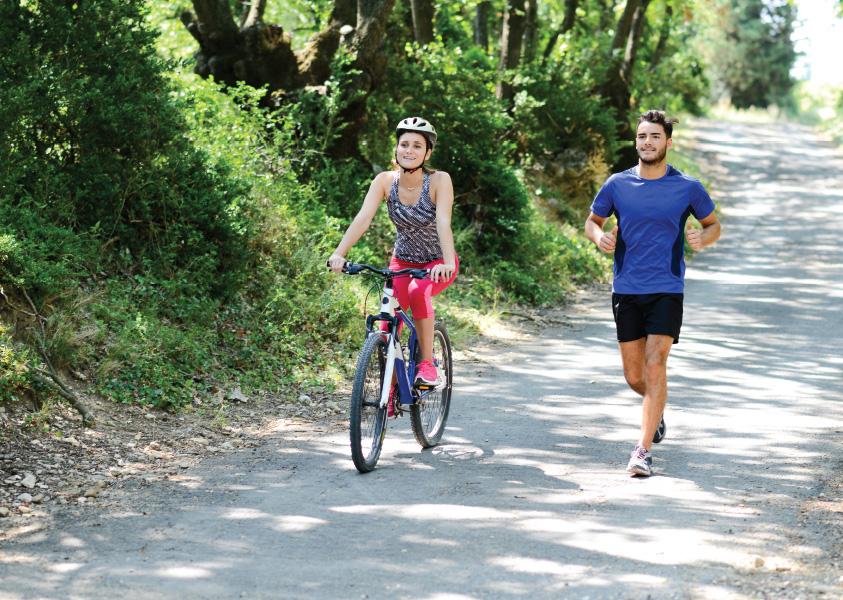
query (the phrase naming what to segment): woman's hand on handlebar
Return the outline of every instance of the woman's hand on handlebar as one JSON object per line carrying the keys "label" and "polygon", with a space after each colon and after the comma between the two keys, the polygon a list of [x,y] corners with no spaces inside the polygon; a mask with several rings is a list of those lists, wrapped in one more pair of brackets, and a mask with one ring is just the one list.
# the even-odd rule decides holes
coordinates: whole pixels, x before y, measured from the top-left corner
{"label": "woman's hand on handlebar", "polygon": [[456,269],[454,264],[443,263],[436,265],[430,269],[430,280],[436,283],[449,281],[453,275]]}
{"label": "woman's hand on handlebar", "polygon": [[337,273],[342,273],[343,268],[347,261],[344,256],[334,253],[328,258],[327,264],[328,268]]}

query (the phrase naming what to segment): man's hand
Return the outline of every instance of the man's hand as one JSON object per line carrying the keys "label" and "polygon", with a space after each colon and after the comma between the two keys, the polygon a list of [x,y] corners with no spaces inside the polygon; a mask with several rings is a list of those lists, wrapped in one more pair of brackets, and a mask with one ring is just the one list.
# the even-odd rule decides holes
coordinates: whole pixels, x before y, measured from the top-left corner
{"label": "man's hand", "polygon": [[702,236],[702,232],[690,225],[688,225],[685,232],[686,237],[688,244],[694,251],[700,251],[703,247]]}
{"label": "man's hand", "polygon": [[618,226],[615,226],[610,233],[603,233],[599,240],[598,244],[598,248],[605,253],[610,253],[614,252],[616,245],[616,238],[618,230]]}

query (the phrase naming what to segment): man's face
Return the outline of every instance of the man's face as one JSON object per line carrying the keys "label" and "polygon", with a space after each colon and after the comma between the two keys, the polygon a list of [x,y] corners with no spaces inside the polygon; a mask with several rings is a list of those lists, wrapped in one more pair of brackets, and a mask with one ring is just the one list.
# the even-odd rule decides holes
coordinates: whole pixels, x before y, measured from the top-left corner
{"label": "man's face", "polygon": [[650,165],[657,164],[661,162],[665,159],[667,151],[672,145],[672,139],[668,138],[662,125],[644,121],[638,125],[636,137],[636,149],[640,160],[643,164]]}

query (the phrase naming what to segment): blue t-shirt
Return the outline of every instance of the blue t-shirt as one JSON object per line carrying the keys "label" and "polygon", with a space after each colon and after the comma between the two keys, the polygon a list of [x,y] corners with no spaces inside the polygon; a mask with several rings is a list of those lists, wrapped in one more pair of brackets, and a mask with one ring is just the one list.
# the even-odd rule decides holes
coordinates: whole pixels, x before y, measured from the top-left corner
{"label": "blue t-shirt", "polygon": [[593,214],[606,218],[615,213],[618,221],[617,243],[614,255],[614,269],[613,292],[624,294],[683,293],[685,265],[683,252],[685,223],[689,215],[693,215],[699,220],[710,216],[715,206],[702,184],[697,180],[668,165],[666,174],[658,179],[644,179],[639,176],[637,166],[610,176],[596,195],[591,207]]}

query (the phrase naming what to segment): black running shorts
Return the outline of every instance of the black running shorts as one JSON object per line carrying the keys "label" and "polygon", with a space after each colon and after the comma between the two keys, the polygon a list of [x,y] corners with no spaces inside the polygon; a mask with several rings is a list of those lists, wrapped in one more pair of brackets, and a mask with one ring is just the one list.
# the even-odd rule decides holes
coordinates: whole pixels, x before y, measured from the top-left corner
{"label": "black running shorts", "polygon": [[639,294],[612,294],[612,301],[613,312],[617,331],[617,338],[619,342],[627,342],[637,340],[650,335],[666,335],[674,337],[674,343],[678,343],[683,314],[683,294],[679,293]]}

